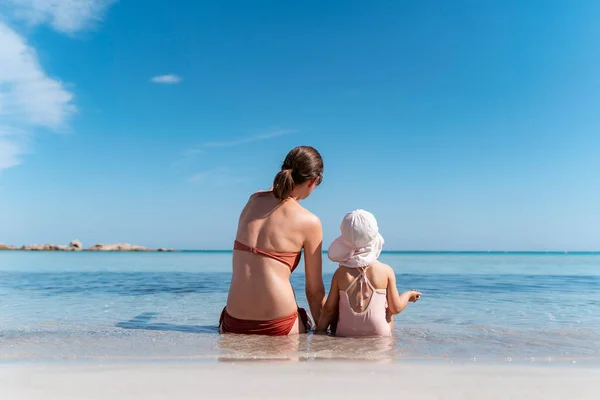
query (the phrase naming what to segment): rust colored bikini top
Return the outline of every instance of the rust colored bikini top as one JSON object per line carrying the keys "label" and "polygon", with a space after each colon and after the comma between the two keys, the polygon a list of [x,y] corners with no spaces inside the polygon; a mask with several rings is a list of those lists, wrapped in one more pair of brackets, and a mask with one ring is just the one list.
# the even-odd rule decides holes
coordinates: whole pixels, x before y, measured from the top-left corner
{"label": "rust colored bikini top", "polygon": [[[235,239],[234,246],[234,250],[237,250],[250,252],[279,261],[285,264],[289,267],[291,272],[293,272],[299,264],[301,256],[301,252],[278,252],[270,250],[264,250],[253,247],[251,247],[236,240]],[[257,196],[262,197],[271,193],[273,193],[269,191],[264,192],[256,192]]]}
{"label": "rust colored bikini top", "polygon": [[234,250],[246,251],[276,260],[281,262],[285,264],[289,267],[291,272],[293,272],[299,264],[301,256],[301,252],[278,252],[270,250],[264,250],[253,247],[248,246],[236,240],[234,243]]}

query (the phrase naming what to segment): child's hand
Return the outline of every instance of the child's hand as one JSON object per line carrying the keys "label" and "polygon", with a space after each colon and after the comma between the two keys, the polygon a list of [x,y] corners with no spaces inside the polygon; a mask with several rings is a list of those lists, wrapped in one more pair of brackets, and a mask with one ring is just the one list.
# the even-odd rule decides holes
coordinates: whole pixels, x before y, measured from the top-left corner
{"label": "child's hand", "polygon": [[416,302],[421,297],[422,293],[419,292],[414,290],[412,290],[408,292],[409,296],[409,301],[412,302]]}

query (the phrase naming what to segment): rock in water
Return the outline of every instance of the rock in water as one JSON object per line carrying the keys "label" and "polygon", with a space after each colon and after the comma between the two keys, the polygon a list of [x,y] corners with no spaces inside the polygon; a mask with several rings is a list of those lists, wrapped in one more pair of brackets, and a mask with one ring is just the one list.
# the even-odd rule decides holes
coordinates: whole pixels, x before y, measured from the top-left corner
{"label": "rock in water", "polygon": [[100,249],[104,247],[104,244],[100,243],[97,244],[86,249],[86,251],[100,251]]}
{"label": "rock in water", "polygon": [[106,244],[98,243],[98,244],[87,249],[87,251],[151,251],[147,248],[142,246],[132,245],[128,243],[122,243]]}
{"label": "rock in water", "polygon": [[52,250],[54,246],[49,244],[32,244],[30,245],[25,245],[20,248],[20,250],[33,251],[48,251]]}
{"label": "rock in water", "polygon": [[[0,243],[0,250],[44,251],[79,251],[83,250],[83,246],[80,240],[74,240],[68,245],[38,244],[25,245],[19,248]],[[128,243],[119,243],[107,244],[99,243],[84,250],[89,251],[131,251],[140,252],[155,251],[146,247],[138,245],[132,245]],[[158,251],[165,252],[174,251],[170,249],[163,248],[156,250]]]}
{"label": "rock in water", "polygon": [[151,250],[143,246],[136,245],[132,245],[130,249],[130,251],[149,251]]}
{"label": "rock in water", "polygon": [[[77,249],[72,246],[63,245],[43,244],[32,244],[30,245],[26,245],[22,246],[19,250],[26,251],[73,251]],[[11,248],[16,249],[17,248]]]}
{"label": "rock in water", "polygon": [[[78,240],[74,240],[68,245],[38,244],[25,245],[18,249],[16,247],[10,246],[0,243],[0,250],[12,250],[35,251],[79,251],[83,250],[83,244]],[[119,243],[107,244],[99,243],[86,249],[86,251],[129,251],[142,252],[153,251],[153,250],[143,246],[136,245],[132,245],[128,243]],[[173,251],[173,250],[162,248],[157,251]]]}
{"label": "rock in water", "polygon": [[128,251],[132,250],[132,245],[128,243],[119,243],[112,245],[115,251]]}

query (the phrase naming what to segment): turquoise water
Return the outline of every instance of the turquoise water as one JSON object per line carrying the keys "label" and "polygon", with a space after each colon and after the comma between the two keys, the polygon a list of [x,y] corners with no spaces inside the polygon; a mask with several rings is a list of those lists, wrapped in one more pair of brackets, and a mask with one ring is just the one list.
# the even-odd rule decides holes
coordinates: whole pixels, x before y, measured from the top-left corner
{"label": "turquoise water", "polygon": [[[396,268],[399,290],[415,288],[423,292],[422,299],[397,317],[394,339],[347,339],[310,335],[293,338],[259,338],[217,334],[217,319],[226,299],[229,284],[231,254],[226,252],[138,253],[58,253],[0,252],[0,357],[6,360],[81,358],[178,358],[211,359],[299,358],[452,359],[547,362],[600,360],[600,254],[537,254],[385,253],[380,259]],[[303,272],[300,268],[292,277],[300,305],[306,307]],[[335,266],[327,261],[324,267],[324,280],[328,288]]]}

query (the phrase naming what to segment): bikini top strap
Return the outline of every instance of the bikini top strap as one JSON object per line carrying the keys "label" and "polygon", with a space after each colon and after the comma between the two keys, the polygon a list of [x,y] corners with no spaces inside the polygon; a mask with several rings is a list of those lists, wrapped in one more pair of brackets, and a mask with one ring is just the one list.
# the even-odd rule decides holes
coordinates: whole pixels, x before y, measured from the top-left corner
{"label": "bikini top strap", "polygon": [[359,292],[360,290],[359,304],[362,309],[364,302],[364,297],[370,297],[370,295],[364,292],[364,283],[375,293],[375,289],[366,275],[366,272],[370,266],[360,267],[358,269],[360,273],[351,283],[345,290],[346,294],[358,281],[360,286]]}
{"label": "bikini top strap", "polygon": [[366,272],[370,266],[365,266],[367,267],[358,267],[359,274],[350,284],[345,290],[345,292],[347,292],[358,282],[363,283],[363,282],[367,284],[371,289],[371,290],[375,291],[374,287],[368,278],[366,274]]}

